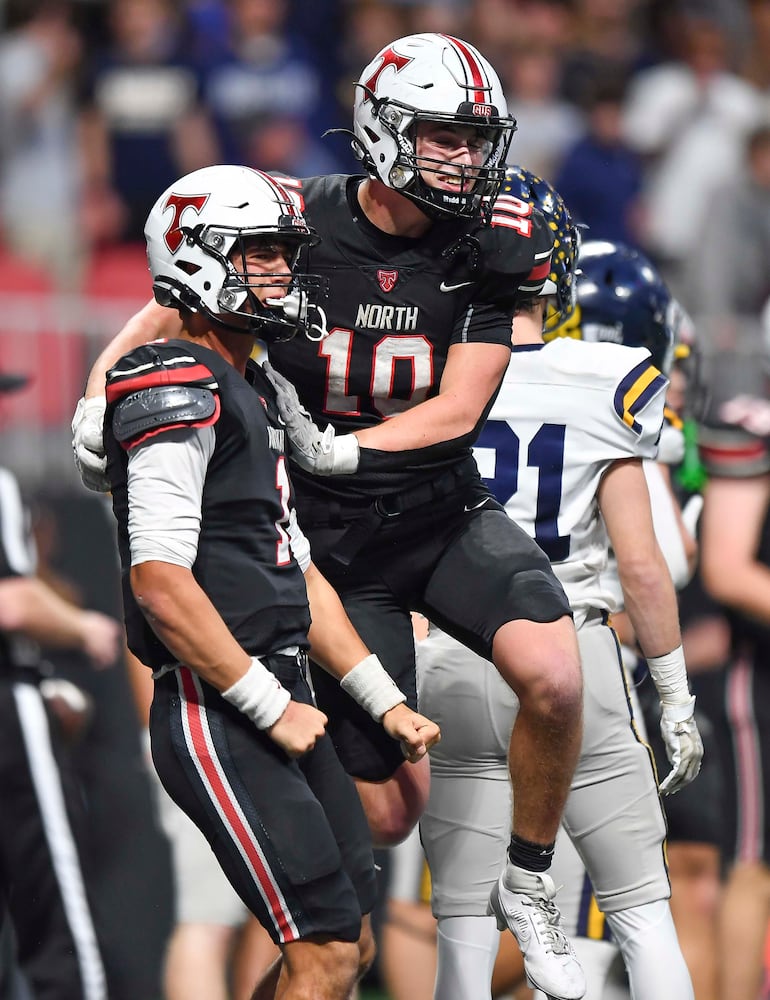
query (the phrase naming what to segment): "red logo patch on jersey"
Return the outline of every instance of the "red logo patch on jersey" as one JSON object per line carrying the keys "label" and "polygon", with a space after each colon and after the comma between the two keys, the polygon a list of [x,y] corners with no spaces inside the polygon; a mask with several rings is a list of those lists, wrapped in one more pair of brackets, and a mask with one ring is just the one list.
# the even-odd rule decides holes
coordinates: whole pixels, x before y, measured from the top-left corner
{"label": "red logo patch on jersey", "polygon": [[387,293],[392,291],[398,279],[398,270],[388,270],[378,269],[377,274],[377,279],[382,291]]}
{"label": "red logo patch on jersey", "polygon": [[171,193],[166,202],[166,208],[171,207],[174,212],[171,222],[164,235],[164,239],[171,253],[176,253],[185,238],[180,227],[181,215],[186,208],[191,207],[199,214],[209,197],[209,194],[195,195],[179,195]]}
{"label": "red logo patch on jersey", "polygon": [[397,73],[412,61],[414,57],[408,57],[399,54],[390,46],[383,54],[381,63],[369,79],[364,84],[365,90],[363,104],[369,99],[369,92],[376,93],[376,89],[379,78],[382,72],[389,66],[393,66]]}

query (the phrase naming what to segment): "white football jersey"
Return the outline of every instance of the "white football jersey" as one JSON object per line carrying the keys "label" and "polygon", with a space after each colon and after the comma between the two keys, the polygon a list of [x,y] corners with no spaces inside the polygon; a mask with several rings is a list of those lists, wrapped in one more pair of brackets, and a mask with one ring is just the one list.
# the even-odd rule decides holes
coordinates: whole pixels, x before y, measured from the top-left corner
{"label": "white football jersey", "polygon": [[651,364],[649,351],[605,342],[590,343],[559,337],[544,345],[515,346],[502,386],[473,452],[482,476],[510,516],[537,541],[549,557],[574,610],[578,627],[589,607],[617,611],[614,589],[603,580],[609,542],[596,497],[602,475],[613,461],[631,458],[655,458],[662,424],[667,379]]}

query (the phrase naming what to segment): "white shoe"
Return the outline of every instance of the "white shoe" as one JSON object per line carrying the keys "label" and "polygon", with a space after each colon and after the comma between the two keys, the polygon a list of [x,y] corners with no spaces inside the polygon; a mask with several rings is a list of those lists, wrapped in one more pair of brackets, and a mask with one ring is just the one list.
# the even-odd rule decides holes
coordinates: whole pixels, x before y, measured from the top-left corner
{"label": "white shoe", "polygon": [[553,900],[556,890],[550,876],[544,873],[532,873],[508,863],[491,892],[487,913],[496,916],[498,930],[510,929],[518,941],[524,960],[525,970],[529,986],[540,990],[553,1000],[582,1000],[587,988],[585,976],[570,942],[560,926],[560,914]]}

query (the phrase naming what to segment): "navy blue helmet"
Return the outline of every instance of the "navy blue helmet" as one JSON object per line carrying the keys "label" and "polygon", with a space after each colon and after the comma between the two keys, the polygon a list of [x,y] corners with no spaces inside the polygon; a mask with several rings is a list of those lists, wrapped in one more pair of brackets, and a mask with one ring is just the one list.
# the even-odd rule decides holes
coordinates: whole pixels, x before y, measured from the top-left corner
{"label": "navy blue helmet", "polygon": [[585,241],[579,251],[576,287],[577,307],[571,319],[561,324],[555,332],[555,336],[569,336],[588,341],[606,341],[649,349],[656,368],[668,375],[674,360],[678,306],[654,265],[641,253],[625,245],[606,241]]}

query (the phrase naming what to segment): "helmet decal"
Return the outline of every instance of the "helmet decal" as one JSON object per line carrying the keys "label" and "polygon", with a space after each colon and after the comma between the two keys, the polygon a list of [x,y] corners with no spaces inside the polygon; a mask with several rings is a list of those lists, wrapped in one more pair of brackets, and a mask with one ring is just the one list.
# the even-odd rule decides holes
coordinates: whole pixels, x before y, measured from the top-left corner
{"label": "helmet decal", "polygon": [[199,214],[209,198],[208,194],[189,195],[172,193],[166,198],[164,208],[173,208],[173,216],[164,234],[165,242],[172,254],[176,253],[185,238],[180,226],[181,216],[188,207],[193,209]]}
{"label": "helmet decal", "polygon": [[449,42],[460,57],[460,62],[465,71],[465,89],[473,89],[473,97],[469,99],[472,104],[492,110],[489,98],[491,87],[480,63],[474,54],[471,46],[461,40],[449,35],[440,35]]}
{"label": "helmet decal", "polygon": [[390,46],[381,53],[381,62],[370,77],[363,84],[365,91],[363,99],[364,103],[370,99],[370,94],[375,92],[380,76],[387,67],[393,66],[396,73],[413,61],[413,57],[401,55],[395,51],[394,47]]}

